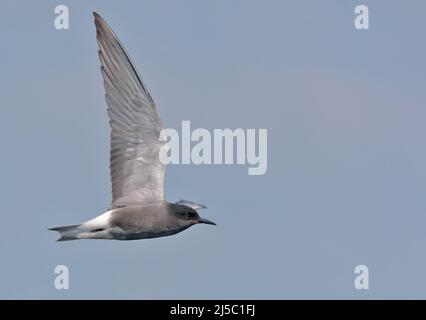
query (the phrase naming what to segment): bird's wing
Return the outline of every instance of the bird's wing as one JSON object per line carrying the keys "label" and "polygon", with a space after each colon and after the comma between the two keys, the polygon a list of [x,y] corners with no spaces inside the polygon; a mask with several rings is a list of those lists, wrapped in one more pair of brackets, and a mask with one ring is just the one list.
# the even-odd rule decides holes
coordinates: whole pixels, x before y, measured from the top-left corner
{"label": "bird's wing", "polygon": [[95,12],[94,19],[97,31],[97,40],[99,47],[99,55],[106,94],[105,94],[110,121],[111,133],[110,168],[112,187],[112,207],[119,207],[137,204],[145,204],[164,200],[164,165],[160,162],[159,153],[163,143],[159,141],[160,134],[164,127],[153,100],[126,51],[114,33],[104,20]]}
{"label": "bird's wing", "polygon": [[208,208],[205,205],[193,202],[186,200],[185,200],[182,199],[175,203],[177,204],[184,205],[189,207],[195,210],[204,209]]}

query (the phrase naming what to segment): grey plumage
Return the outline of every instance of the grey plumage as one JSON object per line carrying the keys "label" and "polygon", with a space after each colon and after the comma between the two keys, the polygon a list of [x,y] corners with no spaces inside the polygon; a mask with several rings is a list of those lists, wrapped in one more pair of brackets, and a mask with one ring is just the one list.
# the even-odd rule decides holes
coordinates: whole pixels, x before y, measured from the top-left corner
{"label": "grey plumage", "polygon": [[153,100],[148,92],[137,71],[119,40],[101,17],[94,13],[97,32],[96,36],[99,47],[99,56],[101,64],[101,69],[104,80],[105,94],[110,120],[111,134],[110,169],[112,185],[112,194],[113,198],[112,207],[117,207],[164,200],[164,166],[159,160],[158,154],[162,145],[159,140],[160,134],[164,127]]}
{"label": "grey plumage", "polygon": [[174,204],[165,201],[164,194],[164,179],[165,167],[159,159],[159,153],[163,143],[159,138],[164,126],[154,102],[140,76],[125,49],[109,26],[98,14],[94,12],[94,19],[102,74],[104,81],[105,95],[110,121],[111,134],[110,171],[112,187],[112,202],[111,209],[103,214],[82,224],[49,229],[61,233],[60,241],[79,239],[106,239],[129,240],[164,236],[178,233],[195,224],[200,223],[215,224],[210,221],[199,217],[197,210],[207,207],[190,201],[182,200]]}

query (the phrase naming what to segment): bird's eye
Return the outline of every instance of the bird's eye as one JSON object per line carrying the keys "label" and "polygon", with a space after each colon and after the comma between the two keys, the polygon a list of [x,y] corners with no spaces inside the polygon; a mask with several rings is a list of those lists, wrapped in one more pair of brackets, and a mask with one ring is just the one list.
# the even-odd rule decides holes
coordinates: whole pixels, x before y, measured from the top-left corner
{"label": "bird's eye", "polygon": [[190,212],[186,211],[182,214],[187,218],[190,218],[191,216]]}

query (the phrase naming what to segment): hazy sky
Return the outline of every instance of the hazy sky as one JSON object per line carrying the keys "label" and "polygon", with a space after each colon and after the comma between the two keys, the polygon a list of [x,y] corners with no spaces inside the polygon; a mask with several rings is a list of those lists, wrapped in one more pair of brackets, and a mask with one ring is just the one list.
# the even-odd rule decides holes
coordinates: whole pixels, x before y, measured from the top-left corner
{"label": "hazy sky", "polygon": [[[426,89],[426,47],[424,39],[426,2],[422,1],[343,1],[339,0],[307,1],[206,1],[151,1],[2,1],[0,7],[0,93],[1,101],[0,134],[3,146],[0,161],[0,189],[2,228],[0,247],[0,298],[421,298],[426,299],[426,167]],[[55,242],[57,235],[47,231],[48,227],[82,222],[103,212],[110,205],[109,156],[109,130],[91,12],[97,10],[118,34],[139,69],[168,127],[179,129],[182,120],[190,120],[192,128],[268,128],[268,172],[263,176],[249,176],[245,165],[171,165],[166,172],[166,195],[168,200],[188,199],[208,205],[202,215],[218,223],[217,227],[200,225],[172,237],[135,241],[85,241]],[[354,6],[363,3],[370,7],[370,31],[354,29]],[[370,290],[354,290],[354,266],[362,264],[370,267]],[[70,11],[70,31],[54,29],[54,7],[66,3]],[[70,289],[58,291],[54,288],[55,265],[66,264],[70,271]]]}

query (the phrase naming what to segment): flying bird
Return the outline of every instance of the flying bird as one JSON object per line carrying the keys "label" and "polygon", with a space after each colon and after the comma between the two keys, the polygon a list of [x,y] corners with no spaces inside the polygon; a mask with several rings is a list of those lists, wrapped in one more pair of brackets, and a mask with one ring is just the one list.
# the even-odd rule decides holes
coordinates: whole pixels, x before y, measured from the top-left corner
{"label": "flying bird", "polygon": [[159,139],[164,127],[154,102],[134,65],[122,44],[112,30],[100,15],[93,12],[100,60],[111,131],[110,170],[112,186],[112,206],[108,211],[90,220],[80,224],[52,228],[48,230],[60,232],[59,241],[83,239],[104,239],[131,240],[160,237],[178,233],[196,224],[216,224],[199,216],[198,211],[207,207],[190,201],[182,200],[175,203],[166,202],[164,195],[164,181],[165,165],[160,161],[159,152],[166,142]]}

